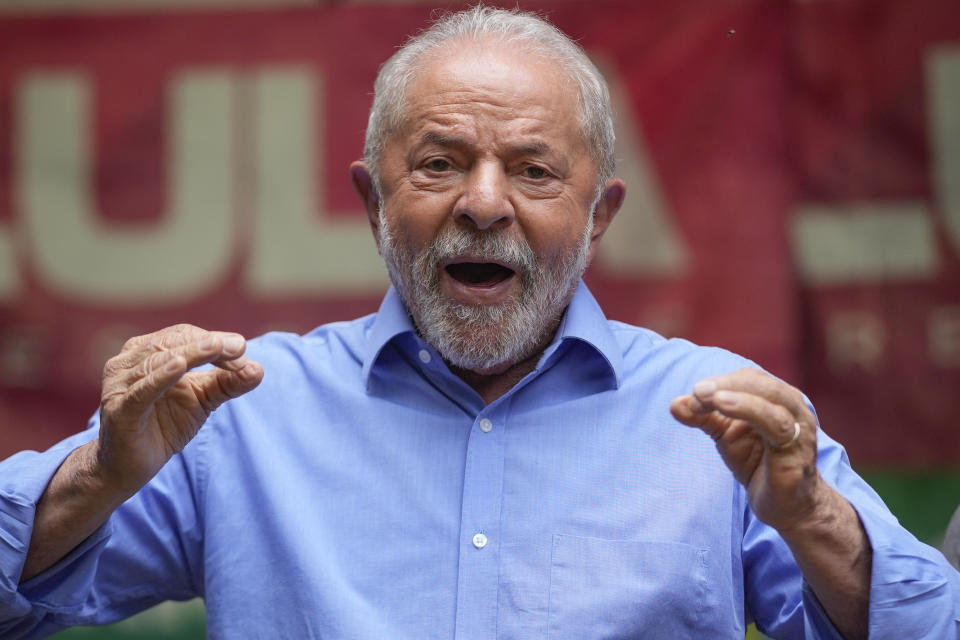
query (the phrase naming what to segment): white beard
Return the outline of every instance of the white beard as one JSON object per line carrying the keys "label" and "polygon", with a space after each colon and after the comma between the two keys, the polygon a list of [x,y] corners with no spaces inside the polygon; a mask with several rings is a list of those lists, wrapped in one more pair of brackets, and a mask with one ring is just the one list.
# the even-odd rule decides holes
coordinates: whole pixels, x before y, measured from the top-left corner
{"label": "white beard", "polygon": [[[379,215],[380,249],[391,280],[421,336],[437,350],[447,362],[456,367],[482,373],[506,368],[531,356],[555,329],[586,268],[593,223],[590,215],[576,251],[542,266],[526,241],[495,231],[470,230],[453,225],[439,235],[428,249],[416,255],[400,242],[381,208]],[[521,286],[519,294],[500,305],[471,305],[447,298],[440,291],[440,269],[445,259],[466,255],[487,261],[517,265]]]}

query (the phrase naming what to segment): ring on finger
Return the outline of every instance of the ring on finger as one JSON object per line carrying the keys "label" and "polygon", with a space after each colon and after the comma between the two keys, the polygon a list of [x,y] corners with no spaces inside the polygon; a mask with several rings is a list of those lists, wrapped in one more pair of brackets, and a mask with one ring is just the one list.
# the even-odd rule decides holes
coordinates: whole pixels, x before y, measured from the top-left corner
{"label": "ring on finger", "polygon": [[801,427],[799,422],[794,422],[794,432],[791,438],[787,442],[777,445],[771,445],[774,450],[780,451],[788,448],[795,444],[798,440],[801,432]]}

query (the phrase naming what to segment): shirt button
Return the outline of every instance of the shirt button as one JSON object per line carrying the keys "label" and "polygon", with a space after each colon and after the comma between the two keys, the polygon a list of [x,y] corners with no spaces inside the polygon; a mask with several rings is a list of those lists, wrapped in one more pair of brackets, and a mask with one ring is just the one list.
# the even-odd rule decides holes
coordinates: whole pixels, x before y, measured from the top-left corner
{"label": "shirt button", "polygon": [[481,549],[485,547],[488,541],[486,536],[482,533],[477,533],[473,538],[472,542],[477,549]]}
{"label": "shirt button", "polygon": [[493,425],[491,421],[486,418],[482,418],[479,423],[479,427],[482,432],[487,433],[491,431]]}
{"label": "shirt button", "polygon": [[418,354],[420,361],[425,364],[430,362],[432,358],[431,354],[425,349],[421,349]]}

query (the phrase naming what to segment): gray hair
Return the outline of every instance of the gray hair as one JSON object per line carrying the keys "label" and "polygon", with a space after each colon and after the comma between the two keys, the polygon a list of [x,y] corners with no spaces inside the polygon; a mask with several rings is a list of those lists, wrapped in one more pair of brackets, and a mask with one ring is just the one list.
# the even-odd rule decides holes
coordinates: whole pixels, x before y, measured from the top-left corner
{"label": "gray hair", "polygon": [[577,116],[598,169],[598,197],[606,180],[613,176],[615,168],[614,146],[615,138],[609,92],[606,82],[580,46],[554,26],[534,13],[488,7],[479,5],[463,11],[444,14],[428,28],[410,39],[381,67],[374,85],[374,98],[369,117],[365,140],[364,157],[370,169],[374,187],[380,193],[379,160],[387,139],[403,124],[406,89],[417,68],[417,63],[424,54],[453,39],[470,38],[477,40],[488,37],[496,38],[505,43],[522,43],[557,60],[566,70],[578,88]]}

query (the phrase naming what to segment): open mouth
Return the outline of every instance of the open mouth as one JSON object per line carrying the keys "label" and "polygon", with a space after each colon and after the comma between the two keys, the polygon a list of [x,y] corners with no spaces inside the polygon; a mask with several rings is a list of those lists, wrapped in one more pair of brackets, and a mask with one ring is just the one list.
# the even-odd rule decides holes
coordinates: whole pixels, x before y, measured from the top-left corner
{"label": "open mouth", "polygon": [[500,264],[485,262],[459,262],[445,266],[447,273],[455,280],[471,287],[493,287],[511,278],[516,273],[511,269]]}

